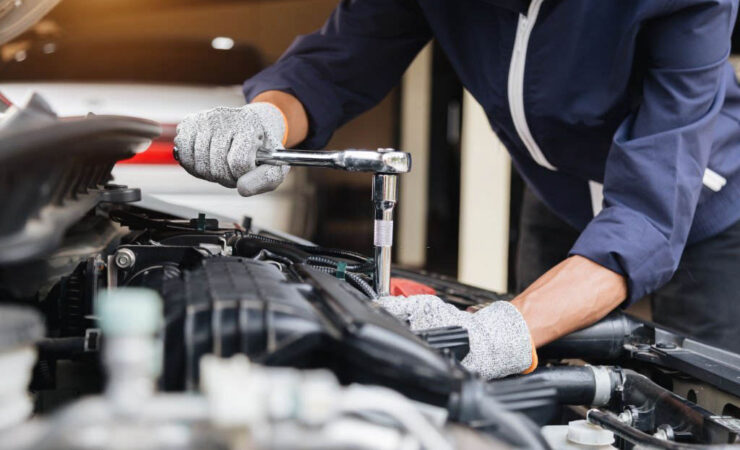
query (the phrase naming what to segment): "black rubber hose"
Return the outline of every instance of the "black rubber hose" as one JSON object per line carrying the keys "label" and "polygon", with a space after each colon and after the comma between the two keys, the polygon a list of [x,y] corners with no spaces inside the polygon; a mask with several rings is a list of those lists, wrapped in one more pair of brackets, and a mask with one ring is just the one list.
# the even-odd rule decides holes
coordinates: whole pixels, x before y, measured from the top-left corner
{"label": "black rubber hose", "polygon": [[[334,268],[338,267],[339,261],[319,255],[315,255],[311,256],[307,259],[307,262],[313,265],[325,265]],[[367,263],[351,264],[347,264],[346,270],[351,272],[370,273],[374,272],[374,266],[372,262],[365,262]]]}
{"label": "black rubber hose", "polygon": [[[354,287],[366,295],[371,299],[376,299],[378,296],[374,289],[364,280],[358,275],[353,273],[347,272],[345,275],[347,281]],[[328,267],[322,266],[316,266],[312,265],[311,267],[315,269],[332,275],[336,273],[336,269]]]}
{"label": "black rubber hose", "polygon": [[289,259],[295,263],[303,263],[312,255],[291,245],[287,245],[279,241],[272,242],[255,239],[251,235],[240,239],[234,244],[234,251],[237,256],[242,256],[252,258],[257,257],[262,250],[267,250],[273,253]]}
{"label": "black rubber hose", "polygon": [[81,354],[85,352],[85,337],[61,337],[59,338],[45,338],[38,341],[36,343],[39,353],[42,357],[54,359],[60,359],[72,357]]}
{"label": "black rubber hose", "polygon": [[[524,393],[533,393],[539,388],[551,388],[541,391],[547,398],[542,399],[561,405],[592,405],[596,391],[596,379],[592,368],[585,366],[564,366],[560,367],[543,367],[531,374],[492,381],[487,384],[487,389],[500,402],[506,405],[511,409],[521,409],[514,406],[526,400],[526,405],[531,405],[533,400],[531,395],[525,396]],[[610,392],[615,389],[619,381],[618,376],[610,372]]]}
{"label": "black rubber hose", "polygon": [[641,327],[640,323],[621,312],[617,311],[610,314],[600,321],[593,325],[565,336],[539,349],[538,354],[541,359],[557,359],[578,358],[593,361],[599,361],[612,363],[623,355],[626,338],[632,336]]}

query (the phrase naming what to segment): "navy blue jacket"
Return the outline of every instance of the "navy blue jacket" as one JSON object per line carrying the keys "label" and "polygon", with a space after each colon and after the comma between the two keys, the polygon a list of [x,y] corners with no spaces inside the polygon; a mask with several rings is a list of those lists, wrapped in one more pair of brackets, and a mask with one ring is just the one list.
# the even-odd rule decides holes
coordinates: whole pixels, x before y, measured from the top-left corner
{"label": "navy blue jacket", "polygon": [[277,63],[244,84],[247,100],[270,88],[292,92],[304,104],[310,117],[310,134],[303,147],[323,147],[336,128],[377,103],[395,85],[414,56],[433,36],[448,56],[463,83],[484,108],[495,132],[510,151],[514,164],[537,195],[562,218],[583,232],[571,251],[628,277],[630,302],[666,284],[675,270],[685,246],[718,233],[740,219],[740,88],[728,59],[737,0],[402,0],[343,0],[320,31],[298,38]]}

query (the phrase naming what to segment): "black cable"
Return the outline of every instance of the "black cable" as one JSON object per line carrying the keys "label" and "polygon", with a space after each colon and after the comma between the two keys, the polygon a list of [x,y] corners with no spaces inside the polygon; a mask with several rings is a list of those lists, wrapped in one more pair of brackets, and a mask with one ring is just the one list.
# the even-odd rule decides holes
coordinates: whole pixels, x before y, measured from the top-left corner
{"label": "black cable", "polygon": [[[353,273],[347,272],[345,275],[347,281],[354,287],[361,291],[371,299],[376,299],[378,296],[374,289],[364,280],[358,275]],[[308,267],[311,267],[322,272],[334,275],[337,271],[335,269],[323,266],[316,266],[312,265]]]}
{"label": "black cable", "polygon": [[488,421],[495,425],[500,435],[518,448],[537,450],[552,450],[550,446],[542,435],[538,427],[525,416],[508,411],[500,404],[489,398],[480,402],[478,408],[483,420]]}
{"label": "black cable", "polygon": [[487,433],[510,444],[516,448],[521,448],[541,450],[552,450],[543,436],[539,427],[524,414],[509,410],[507,405],[501,403],[489,389],[486,382],[477,378],[470,378],[463,382],[457,395],[451,397],[448,409],[451,419]]}
{"label": "black cable", "polygon": [[[234,245],[235,254],[253,258],[261,254],[277,261],[290,265],[301,263],[307,263],[312,267],[323,272],[335,275],[339,262],[321,255],[312,255],[309,250],[317,250],[322,253],[329,251],[334,251],[334,249],[324,249],[318,247],[305,246],[251,234],[238,240]],[[349,283],[372,299],[377,298],[375,291],[359,274],[346,271],[345,278]],[[362,256],[361,264],[353,264],[351,269],[360,269],[364,270],[369,261]],[[336,250],[337,255],[345,251]],[[346,254],[342,258],[351,259]],[[313,262],[314,261],[324,265],[319,265]],[[256,241],[261,241],[259,245]],[[352,256],[352,252],[347,252]]]}
{"label": "black cable", "polygon": [[272,252],[268,250],[264,249],[261,253],[262,255],[263,256],[268,258],[272,260],[287,265],[285,266],[289,266],[293,264],[293,262],[290,258],[279,255]]}
{"label": "black cable", "polygon": [[[308,258],[305,262],[315,265],[325,265],[334,268],[338,267],[339,261],[322,256],[315,255]],[[365,262],[367,263],[353,264],[347,264],[345,269],[350,272],[371,273],[374,271],[374,264],[371,262]]]}
{"label": "black cable", "polygon": [[356,261],[362,263],[371,261],[371,258],[358,253],[346,250],[299,244],[284,240],[279,240],[256,234],[249,233],[245,238],[252,238],[275,244],[294,247],[314,255],[325,255],[339,257]]}

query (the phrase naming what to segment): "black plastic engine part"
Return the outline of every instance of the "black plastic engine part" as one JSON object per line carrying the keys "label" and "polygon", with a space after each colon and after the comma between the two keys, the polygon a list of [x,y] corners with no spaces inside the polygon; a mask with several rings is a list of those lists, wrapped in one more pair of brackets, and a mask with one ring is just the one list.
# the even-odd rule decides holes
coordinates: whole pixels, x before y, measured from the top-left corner
{"label": "black plastic engine part", "polygon": [[468,332],[465,328],[457,326],[446,327],[422,330],[415,331],[415,334],[428,343],[433,348],[444,353],[448,353],[458,361],[462,361],[469,352],[470,349]]}
{"label": "black plastic engine part", "polygon": [[200,252],[197,247],[191,246],[159,245],[126,245],[118,247],[119,251],[125,249],[131,251],[134,257],[132,266],[122,269],[113,267],[109,269],[117,271],[117,285],[122,286],[130,286],[148,287],[158,291],[162,289],[162,283],[166,279],[180,276],[181,270],[196,267],[208,253],[204,250]]}
{"label": "black plastic engine part", "polygon": [[215,258],[203,261],[196,269],[185,271],[182,278],[166,280],[163,287],[166,320],[164,382],[166,389],[195,388],[199,379],[198,360],[208,352],[225,358],[241,352],[258,361],[279,360],[284,356],[291,358],[297,367],[305,367],[311,351],[319,351],[322,338],[322,329],[319,318],[300,293],[300,285],[291,285],[280,271],[271,265],[242,258]]}
{"label": "black plastic engine part", "polygon": [[164,280],[162,293],[165,301],[166,328],[163,388],[173,390],[196,387],[198,380],[197,362],[203,354],[210,353],[226,357],[239,353],[245,354],[255,361],[263,364],[304,368],[323,367],[331,369],[342,382],[372,383],[394,388],[413,398],[432,404],[445,405],[451,392],[457,391],[465,373],[451,360],[434,351],[394,318],[368,302],[364,296],[343,281],[303,264],[295,266],[297,278],[291,279],[270,263],[237,257],[216,257],[203,260],[197,268],[184,271],[182,277]]}
{"label": "black plastic engine part", "polygon": [[93,308],[93,298],[102,283],[102,260],[90,256],[85,262],[80,263],[70,275],[63,277],[52,289],[42,304],[48,327],[52,336],[59,337],[78,337],[84,335],[85,330],[95,326],[95,321],[90,318]]}

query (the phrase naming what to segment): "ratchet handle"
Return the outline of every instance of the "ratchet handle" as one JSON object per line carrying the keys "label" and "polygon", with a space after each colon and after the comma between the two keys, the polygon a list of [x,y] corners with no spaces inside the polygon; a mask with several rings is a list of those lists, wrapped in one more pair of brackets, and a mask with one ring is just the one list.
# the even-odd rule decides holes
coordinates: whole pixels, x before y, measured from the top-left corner
{"label": "ratchet handle", "polygon": [[352,149],[351,150],[335,151],[282,150],[261,150],[257,152],[256,161],[257,165],[267,164],[272,165],[285,165],[309,167],[319,167],[337,169],[353,172],[366,172],[390,174],[398,174],[410,172],[411,166],[411,157],[409,153],[391,150],[386,151],[358,150]]}

